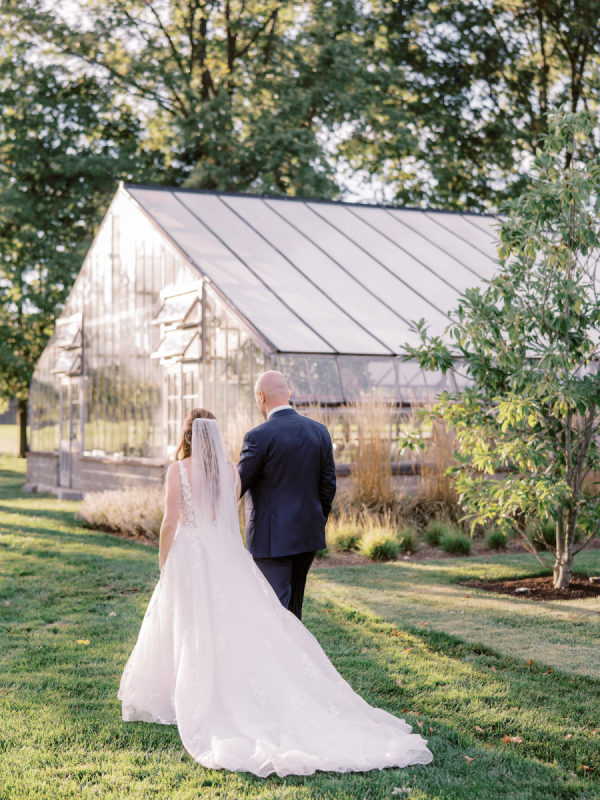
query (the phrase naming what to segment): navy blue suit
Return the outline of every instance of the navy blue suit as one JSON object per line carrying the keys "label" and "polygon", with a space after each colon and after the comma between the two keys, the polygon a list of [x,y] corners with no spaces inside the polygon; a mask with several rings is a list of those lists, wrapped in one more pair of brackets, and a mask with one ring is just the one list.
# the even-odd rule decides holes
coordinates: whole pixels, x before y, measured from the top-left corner
{"label": "navy blue suit", "polygon": [[238,467],[242,494],[246,493],[246,541],[248,549],[285,606],[300,618],[306,576],[316,550],[325,548],[325,526],[336,490],[335,468],[330,437],[326,427],[302,415],[290,407],[276,412],[264,423],[248,432],[244,438]]}

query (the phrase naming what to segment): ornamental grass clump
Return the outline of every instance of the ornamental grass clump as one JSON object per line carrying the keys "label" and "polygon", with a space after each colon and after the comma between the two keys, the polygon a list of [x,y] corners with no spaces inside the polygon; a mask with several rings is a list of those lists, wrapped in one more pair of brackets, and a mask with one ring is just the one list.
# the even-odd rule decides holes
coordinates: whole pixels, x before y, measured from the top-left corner
{"label": "ornamental grass clump", "polygon": [[398,444],[402,453],[412,460],[415,472],[419,476],[416,491],[404,496],[401,501],[404,515],[412,519],[421,527],[426,527],[431,520],[444,519],[456,523],[463,517],[463,510],[450,470],[456,465],[455,450],[455,436],[451,427],[443,424],[436,420],[431,421],[432,405],[429,403],[412,409],[408,422],[400,436]]}
{"label": "ornamental grass clump", "polygon": [[223,437],[229,457],[237,464],[245,433],[257,425],[261,421],[257,412],[248,413],[241,410],[234,414],[230,414],[223,420],[222,427]]}
{"label": "ornamental grass clump", "polygon": [[363,514],[364,530],[359,546],[359,550],[362,555],[371,560],[388,561],[396,558],[400,550],[400,545],[397,526],[390,512],[380,516]]}
{"label": "ornamental grass clump", "polygon": [[361,540],[359,550],[362,555],[371,560],[384,561],[388,561],[396,559],[399,551],[399,543],[395,535],[387,532],[383,529],[373,528],[365,532]]}
{"label": "ornamental grass clump", "polygon": [[352,473],[353,482],[352,499],[356,507],[362,506],[378,511],[389,509],[394,503],[395,495],[392,477],[391,457],[392,447],[393,408],[378,398],[365,398],[354,406],[354,420],[357,431],[356,453]]}
{"label": "ornamental grass clump", "polygon": [[420,482],[418,493],[421,503],[425,508],[438,515],[451,517],[456,522],[460,516],[460,506],[456,489],[449,470],[455,463],[454,451],[455,445],[455,436],[452,429],[439,421],[434,421],[431,426],[430,434],[426,440],[420,463]]}
{"label": "ornamental grass clump", "polygon": [[447,533],[453,531],[453,526],[447,521],[436,518],[429,522],[426,528],[424,537],[427,544],[431,547],[439,547],[441,538]]}
{"label": "ornamental grass clump", "polygon": [[112,531],[145,538],[153,542],[158,541],[164,506],[164,491],[158,488],[138,487],[131,487],[121,490],[87,493],[76,514],[76,518],[81,521],[88,527],[99,530]]}
{"label": "ornamental grass clump", "polygon": [[469,555],[471,551],[471,538],[455,529],[453,532],[449,530],[445,533],[443,535],[440,540],[440,547],[444,552],[455,555]]}
{"label": "ornamental grass clump", "polygon": [[489,548],[497,550],[505,549],[507,544],[508,538],[505,532],[497,528],[493,528],[487,536],[486,543]]}
{"label": "ornamental grass clump", "polygon": [[332,550],[346,552],[357,550],[364,530],[365,524],[364,520],[358,512],[344,510],[334,517],[330,518],[327,529],[327,544]]}
{"label": "ornamental grass clump", "polygon": [[409,526],[400,529],[397,533],[398,549],[400,553],[406,554],[415,552],[417,548],[417,537],[416,528]]}

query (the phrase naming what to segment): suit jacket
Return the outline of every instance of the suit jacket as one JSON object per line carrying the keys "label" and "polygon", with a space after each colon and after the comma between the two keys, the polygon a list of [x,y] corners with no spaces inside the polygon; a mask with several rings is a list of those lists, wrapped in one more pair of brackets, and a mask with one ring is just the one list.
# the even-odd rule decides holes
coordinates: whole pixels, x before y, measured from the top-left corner
{"label": "suit jacket", "polygon": [[325,548],[325,524],[331,508],[336,489],[335,467],[330,436],[325,426],[300,414],[290,407],[276,412],[264,423],[248,432],[244,438],[238,467],[241,481],[241,492],[246,494],[246,544],[251,554],[257,558],[281,557],[319,550]]}

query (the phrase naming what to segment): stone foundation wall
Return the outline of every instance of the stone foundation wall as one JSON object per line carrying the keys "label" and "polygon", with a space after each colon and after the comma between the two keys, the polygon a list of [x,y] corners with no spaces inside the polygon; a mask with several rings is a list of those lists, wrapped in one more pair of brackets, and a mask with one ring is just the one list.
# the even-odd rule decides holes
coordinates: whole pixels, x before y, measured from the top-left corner
{"label": "stone foundation wall", "polygon": [[89,491],[102,491],[119,489],[132,486],[162,486],[167,465],[160,460],[138,459],[114,459],[102,457],[86,456],[74,457],[72,464],[72,478],[70,487],[60,487],[58,477],[58,454],[37,452],[29,452],[27,458],[27,481],[24,491],[51,491],[62,497],[79,498]]}

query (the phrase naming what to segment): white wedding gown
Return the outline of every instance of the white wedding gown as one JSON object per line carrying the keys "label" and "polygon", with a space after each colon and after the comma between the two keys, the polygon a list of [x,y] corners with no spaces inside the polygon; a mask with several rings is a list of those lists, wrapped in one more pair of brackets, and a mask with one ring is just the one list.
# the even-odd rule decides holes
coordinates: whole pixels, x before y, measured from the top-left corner
{"label": "white wedding gown", "polygon": [[119,692],[124,720],[177,724],[184,747],[197,762],[208,768],[250,772],[256,775],[307,775],[317,770],[347,772],[430,763],[433,757],[424,738],[412,733],[409,724],[385,711],[370,707],[337,672],[314,637],[292,613],[284,609],[241,541],[231,480],[227,486],[229,514],[201,514],[193,497],[186,469],[180,462],[182,493],[180,520],[175,537],[144,617],[138,640],[123,672]]}

